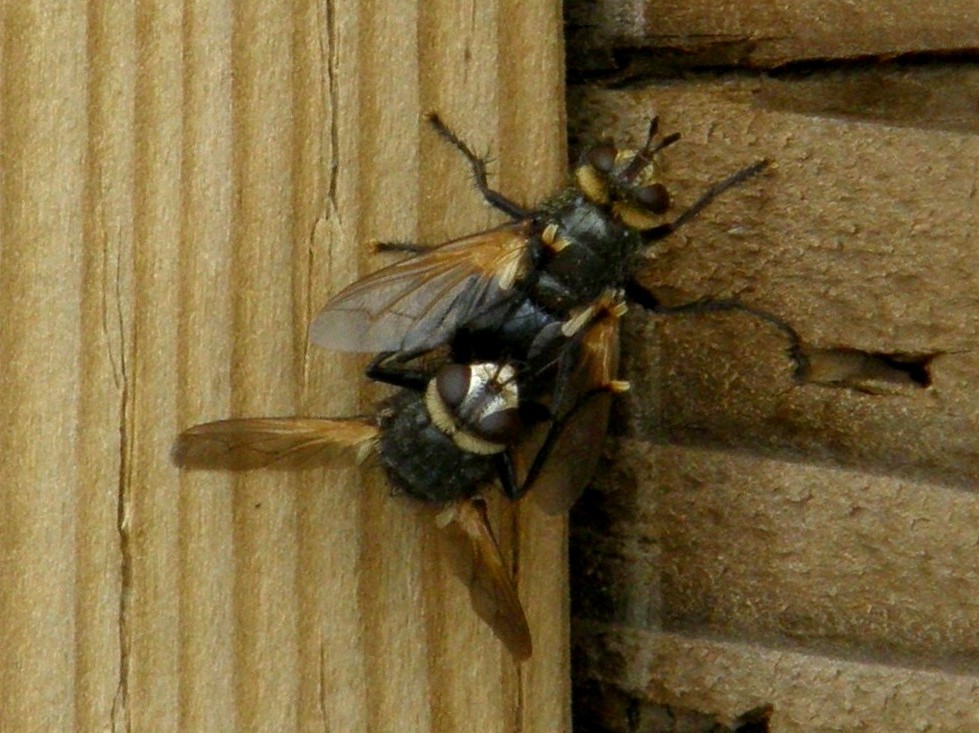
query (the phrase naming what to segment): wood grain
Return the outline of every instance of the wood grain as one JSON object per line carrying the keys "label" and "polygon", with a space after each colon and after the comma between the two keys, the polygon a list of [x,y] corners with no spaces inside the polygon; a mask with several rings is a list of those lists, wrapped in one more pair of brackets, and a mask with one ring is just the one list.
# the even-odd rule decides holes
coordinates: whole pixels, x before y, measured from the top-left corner
{"label": "wood grain", "polygon": [[552,190],[565,171],[561,20],[555,3],[364,3],[270,2],[63,6],[40,0],[4,8],[1,136],[4,159],[0,219],[4,420],[0,468],[5,487],[0,538],[0,673],[2,730],[560,730],[568,728],[567,600],[564,522],[498,505],[493,515],[513,562],[536,642],[534,660],[518,669],[469,608],[465,590],[440,566],[431,526],[410,506],[348,466],[296,475],[179,474],[168,459],[176,431],[192,423],[235,415],[358,414],[380,396],[360,376],[364,358],[313,351],[306,342],[307,323],[329,294],[384,262],[364,244],[370,238],[437,240],[475,230],[497,220],[475,196],[461,162],[422,125],[421,113],[435,108],[479,150],[494,152],[494,181],[517,197],[532,200]]}
{"label": "wood grain", "polygon": [[[681,208],[713,181],[763,156],[774,161],[772,170],[732,192],[655,251],[641,280],[667,304],[730,298],[784,320],[797,331],[800,345],[833,361],[815,376],[797,375],[789,337],[771,323],[744,312],[651,316],[635,309],[628,314],[624,367],[633,387],[621,411],[609,469],[575,511],[576,643],[579,680],[627,691],[638,700],[732,718],[762,703],[773,704],[772,731],[966,729],[979,725],[972,707],[959,701],[975,695],[977,573],[974,555],[979,455],[976,350],[975,204],[976,116],[963,110],[955,90],[974,84],[975,70],[953,65],[835,72],[796,79],[757,77],[675,79],[619,91],[576,88],[570,98],[573,137],[579,143],[606,135],[636,142],[645,116],[658,112],[665,130],[685,135],[665,156],[665,174]],[[923,358],[927,380],[844,377],[853,354]],[[916,90],[929,90],[921,116],[915,116]]]}
{"label": "wood grain", "polygon": [[822,64],[844,61],[888,60],[897,57],[969,57],[979,46],[979,17],[975,0],[957,0],[932,4],[882,0],[872,3],[853,3],[842,0],[785,0],[775,3],[764,0],[715,2],[697,1],[678,4],[664,0],[614,0],[610,2],[571,1],[567,4],[569,65],[575,71],[627,79],[650,73],[668,74],[682,68],[772,68]]}

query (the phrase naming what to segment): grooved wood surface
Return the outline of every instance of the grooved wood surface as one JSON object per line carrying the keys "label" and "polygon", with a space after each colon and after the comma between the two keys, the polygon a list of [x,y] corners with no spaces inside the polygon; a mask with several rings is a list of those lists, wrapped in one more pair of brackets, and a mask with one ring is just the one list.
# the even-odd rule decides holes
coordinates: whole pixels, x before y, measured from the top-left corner
{"label": "grooved wood surface", "polygon": [[465,590],[440,566],[432,528],[408,504],[348,466],[299,474],[178,474],[167,455],[177,430],[202,421],[243,415],[358,414],[379,396],[360,375],[365,359],[310,350],[305,336],[309,320],[330,293],[385,262],[364,245],[369,238],[441,240],[497,221],[473,193],[461,162],[421,124],[422,112],[435,108],[481,152],[492,150],[498,185],[519,200],[532,200],[558,185],[565,171],[561,21],[556,3],[227,2],[67,4],[39,0],[5,6],[2,27],[0,230],[0,346],[3,356],[0,521],[0,730],[551,731],[568,729],[567,617],[564,521],[543,519],[534,509],[495,507],[493,518],[511,557],[534,634],[535,657],[519,669],[469,607]]}

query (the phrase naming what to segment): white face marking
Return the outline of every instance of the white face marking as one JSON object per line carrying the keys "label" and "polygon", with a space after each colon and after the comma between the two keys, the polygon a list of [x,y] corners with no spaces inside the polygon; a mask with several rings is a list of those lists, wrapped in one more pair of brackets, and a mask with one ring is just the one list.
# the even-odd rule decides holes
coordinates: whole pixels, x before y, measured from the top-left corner
{"label": "white face marking", "polygon": [[471,424],[477,423],[484,416],[510,408],[516,408],[518,404],[518,391],[515,379],[515,370],[509,365],[489,362],[469,365],[471,376],[468,391],[459,408],[459,416]]}
{"label": "white face marking", "polygon": [[518,407],[518,390],[515,378],[515,370],[512,366],[489,362],[469,365],[470,375],[468,391],[457,409],[450,410],[439,395],[435,379],[431,380],[425,394],[425,402],[433,423],[466,452],[481,454],[491,454],[504,451],[507,446],[477,436],[469,430],[486,416],[507,409]]}

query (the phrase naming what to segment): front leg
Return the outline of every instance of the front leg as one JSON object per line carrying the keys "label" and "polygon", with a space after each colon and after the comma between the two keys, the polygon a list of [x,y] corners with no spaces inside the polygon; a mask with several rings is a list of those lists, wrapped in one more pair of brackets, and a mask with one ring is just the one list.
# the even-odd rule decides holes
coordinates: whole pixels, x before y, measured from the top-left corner
{"label": "front leg", "polygon": [[388,351],[378,354],[371,362],[366,371],[366,376],[371,380],[423,393],[432,376],[430,372],[414,367],[407,366],[405,362],[409,361],[420,354]]}
{"label": "front leg", "polygon": [[465,157],[469,164],[477,188],[488,203],[509,216],[512,220],[519,220],[529,218],[530,212],[514,202],[501,193],[491,188],[488,183],[486,169],[486,161],[477,155],[449,128],[444,123],[435,112],[425,114],[425,119],[431,124],[437,133],[457,149]]}
{"label": "front leg", "polygon": [[518,486],[512,459],[509,452],[505,451],[494,456],[494,461],[497,474],[503,492],[506,497],[512,501],[520,498],[523,494],[525,490],[525,486]]}

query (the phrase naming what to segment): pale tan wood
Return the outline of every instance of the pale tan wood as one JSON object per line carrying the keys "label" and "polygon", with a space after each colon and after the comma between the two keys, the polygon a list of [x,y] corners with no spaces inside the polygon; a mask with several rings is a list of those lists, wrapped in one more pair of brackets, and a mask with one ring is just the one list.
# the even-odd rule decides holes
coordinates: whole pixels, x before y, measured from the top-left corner
{"label": "pale tan wood", "polygon": [[568,730],[566,522],[497,501],[492,516],[512,561],[534,634],[535,656],[519,668],[470,609],[465,589],[442,568],[431,520],[350,465],[296,475],[181,474],[169,463],[169,447],[181,427],[230,415],[355,414],[367,411],[382,391],[365,386],[364,357],[313,351],[306,342],[307,323],[332,292],[386,262],[365,244],[369,238],[440,240],[499,222],[472,190],[465,166],[421,121],[422,113],[435,108],[480,151],[492,151],[494,181],[520,199],[532,201],[559,186],[565,171],[561,20],[557,3],[373,3],[195,2],[123,7],[99,2],[82,11],[44,2],[13,4],[4,12],[1,136],[4,157],[0,262],[3,357],[3,576],[0,585],[0,729],[7,730],[494,730]]}
{"label": "pale tan wood", "polygon": [[[850,730],[967,730],[975,726],[976,594],[976,469],[979,456],[976,347],[975,204],[976,117],[963,112],[956,91],[975,83],[975,73],[955,66],[945,69],[910,69],[792,81],[747,78],[670,82],[630,91],[577,90],[571,97],[572,130],[580,140],[602,135],[638,141],[642,116],[658,111],[664,129],[685,135],[665,157],[665,174],[681,207],[710,182],[762,156],[773,160],[775,169],[726,196],[684,231],[658,247],[641,280],[669,304],[729,297],[782,318],[796,328],[806,348],[935,357],[928,365],[931,386],[871,381],[833,386],[795,379],[786,334],[746,313],[653,317],[633,309],[626,327],[626,375],[633,384],[618,430],[629,436],[612,450],[613,472],[601,475],[602,498],[584,496],[578,538],[593,550],[579,570],[597,592],[585,598],[577,635],[581,678],[602,681],[653,702],[733,717],[761,703],[773,703],[772,731]],[[921,116],[910,115],[915,90],[929,90]],[[865,90],[843,105],[840,90]]]}
{"label": "pale tan wood", "polygon": [[[82,414],[102,429],[118,427],[118,404],[108,383],[112,375],[103,352],[84,340],[79,327],[83,320],[94,327],[92,300],[82,300],[85,273],[99,268],[98,257],[84,258],[79,247],[85,228],[84,200],[86,127],[83,65],[86,15],[81,7],[56,14],[26,4],[5,9],[3,29],[3,110],[0,120],[3,156],[0,297],[4,311],[0,334],[3,347],[0,456],[3,471],[0,600],[2,616],[0,683],[5,701],[0,710],[0,729],[71,729],[75,723],[74,696],[79,682],[89,694],[101,686],[89,676],[79,675],[72,661],[77,640],[76,609],[95,623],[105,620],[98,605],[99,586],[90,563],[77,563],[76,540],[101,553],[106,536],[93,528],[91,535],[78,531],[77,515],[112,520],[81,501],[92,496],[97,479],[107,479],[101,488],[113,495],[119,446],[112,434],[81,436],[77,430]],[[96,625],[87,630],[101,642],[98,652],[85,643],[82,654],[102,662],[115,640]],[[80,398],[81,366],[91,386],[106,402]],[[80,439],[91,452],[79,457]],[[76,578],[83,593],[76,597]],[[101,337],[93,327],[92,342]]]}
{"label": "pale tan wood", "polygon": [[860,3],[837,0],[728,1],[722,2],[700,1],[677,3],[666,0],[615,0],[597,3],[586,0],[573,0],[568,3],[570,66],[577,69],[630,75],[685,66],[717,68],[736,65],[767,68],[796,63],[908,55],[970,53],[979,45],[979,4],[974,0],[957,0],[935,3],[882,0]]}

